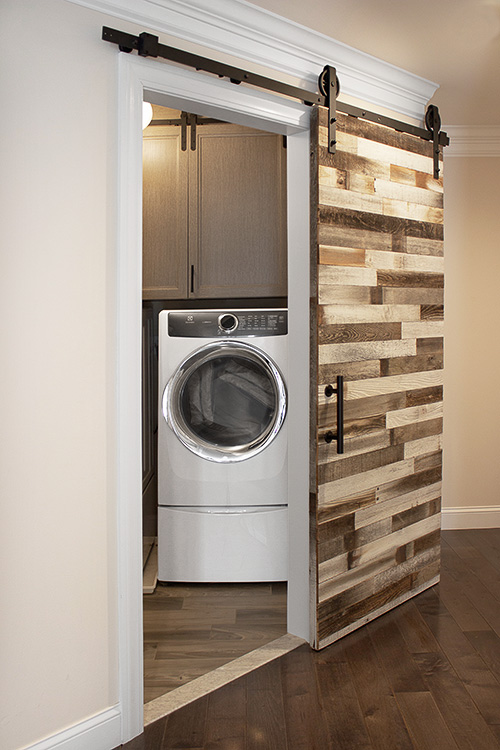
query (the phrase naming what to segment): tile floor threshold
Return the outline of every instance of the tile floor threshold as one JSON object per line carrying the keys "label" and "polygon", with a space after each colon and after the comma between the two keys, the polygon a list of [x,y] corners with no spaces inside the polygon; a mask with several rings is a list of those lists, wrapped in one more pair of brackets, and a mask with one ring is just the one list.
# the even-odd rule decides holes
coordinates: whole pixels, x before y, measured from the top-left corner
{"label": "tile floor threshold", "polygon": [[221,666],[214,670],[191,681],[149,702],[144,705],[144,723],[145,727],[213,691],[264,665],[306,643],[302,638],[290,634],[286,634],[255,650]]}

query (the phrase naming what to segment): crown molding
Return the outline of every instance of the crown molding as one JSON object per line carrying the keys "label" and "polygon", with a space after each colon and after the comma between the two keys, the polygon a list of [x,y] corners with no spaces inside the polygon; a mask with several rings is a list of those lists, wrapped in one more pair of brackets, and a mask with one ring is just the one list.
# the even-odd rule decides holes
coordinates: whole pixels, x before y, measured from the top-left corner
{"label": "crown molding", "polygon": [[213,50],[296,78],[304,88],[316,90],[318,77],[326,64],[336,65],[341,85],[341,93],[423,122],[426,105],[436,90],[438,85],[315,31],[242,0],[211,0],[208,8],[207,0],[67,0],[73,3],[137,24],[143,30],[160,32],[188,43],[199,45],[207,49],[206,57],[214,56]]}
{"label": "crown molding", "polygon": [[450,137],[450,144],[444,151],[445,157],[466,157],[470,156],[479,157],[500,157],[500,126],[450,126],[443,127]]}

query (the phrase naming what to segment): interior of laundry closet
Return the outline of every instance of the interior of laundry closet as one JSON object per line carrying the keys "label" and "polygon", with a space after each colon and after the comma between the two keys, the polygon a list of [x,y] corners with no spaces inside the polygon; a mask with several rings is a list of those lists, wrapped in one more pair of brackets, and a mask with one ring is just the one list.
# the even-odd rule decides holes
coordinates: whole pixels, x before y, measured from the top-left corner
{"label": "interior of laundry closet", "polygon": [[[287,248],[286,225],[286,137],[153,104],[153,119],[143,132],[143,334],[142,385],[144,634],[144,695],[145,703],[287,633],[286,592],[287,523],[286,516],[286,368]],[[166,392],[178,396],[178,413],[167,405]],[[199,409],[203,413],[203,429],[196,428]],[[189,512],[186,522],[177,520],[181,511]],[[158,527],[162,528],[158,563]]]}

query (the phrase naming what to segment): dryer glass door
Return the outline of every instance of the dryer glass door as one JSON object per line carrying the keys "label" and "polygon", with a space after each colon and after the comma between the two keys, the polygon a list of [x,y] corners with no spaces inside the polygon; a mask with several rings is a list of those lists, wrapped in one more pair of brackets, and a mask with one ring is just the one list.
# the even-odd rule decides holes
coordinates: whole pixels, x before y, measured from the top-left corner
{"label": "dryer glass door", "polygon": [[168,423],[185,446],[195,453],[209,460],[223,462],[240,461],[255,455],[269,445],[279,432],[286,414],[286,391],[282,376],[274,362],[261,350],[241,342],[216,342],[200,349],[183,362],[167,385],[163,399],[163,412]]}

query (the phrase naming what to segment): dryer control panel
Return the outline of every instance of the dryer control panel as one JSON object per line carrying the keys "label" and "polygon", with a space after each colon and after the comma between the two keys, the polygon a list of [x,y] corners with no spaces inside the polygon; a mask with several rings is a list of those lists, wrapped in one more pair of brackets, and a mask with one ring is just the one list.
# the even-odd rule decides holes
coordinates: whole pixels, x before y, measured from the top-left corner
{"label": "dryer control panel", "polygon": [[208,310],[204,311],[196,310],[168,312],[168,333],[169,337],[226,338],[234,338],[257,337],[287,335],[287,310],[279,309],[238,310],[232,311]]}

